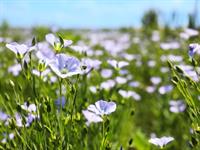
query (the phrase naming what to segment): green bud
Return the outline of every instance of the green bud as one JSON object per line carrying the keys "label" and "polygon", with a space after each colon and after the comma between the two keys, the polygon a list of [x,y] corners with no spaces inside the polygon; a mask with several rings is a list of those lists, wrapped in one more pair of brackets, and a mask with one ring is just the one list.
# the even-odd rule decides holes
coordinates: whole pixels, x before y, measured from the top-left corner
{"label": "green bud", "polygon": [[179,66],[175,66],[176,71],[179,73],[183,74],[184,72]]}
{"label": "green bud", "polygon": [[28,70],[28,64],[25,60],[23,66],[25,70]]}
{"label": "green bud", "polygon": [[32,41],[32,45],[33,47],[36,43],[36,37],[33,37]]}
{"label": "green bud", "polygon": [[177,76],[173,76],[171,80],[173,83],[174,84],[176,85],[177,84],[179,80]]}
{"label": "green bud", "polygon": [[63,47],[64,46],[60,43],[54,43],[54,48],[57,53],[60,52]]}
{"label": "green bud", "polygon": [[191,62],[194,67],[196,67],[198,65],[197,61],[193,58],[192,57],[192,62]]}
{"label": "green bud", "polygon": [[129,147],[132,143],[133,141],[132,137],[129,141]]}
{"label": "green bud", "polygon": [[4,95],[6,100],[9,101],[10,99],[9,95],[6,93]]}
{"label": "green bud", "polygon": [[38,67],[38,71],[41,72],[42,72],[46,69],[46,65],[44,61],[40,61]]}
{"label": "green bud", "polygon": [[191,141],[193,146],[196,146],[198,143],[198,141],[193,137],[192,136]]}
{"label": "green bud", "polygon": [[15,85],[13,81],[11,80],[9,80],[10,85],[13,87],[15,87]]}
{"label": "green bud", "polygon": [[64,40],[63,39],[59,34],[58,38],[59,36],[59,40],[62,46],[64,46]]}
{"label": "green bud", "polygon": [[187,84],[182,78],[181,81],[183,84],[184,88],[187,88]]}
{"label": "green bud", "polygon": [[168,60],[167,63],[170,69],[174,68],[173,67],[172,63]]}
{"label": "green bud", "polygon": [[20,61],[21,63],[23,56],[23,55],[18,52],[17,51],[16,57],[19,63]]}
{"label": "green bud", "polygon": [[132,117],[135,113],[134,109],[133,111],[132,109],[130,114]]}

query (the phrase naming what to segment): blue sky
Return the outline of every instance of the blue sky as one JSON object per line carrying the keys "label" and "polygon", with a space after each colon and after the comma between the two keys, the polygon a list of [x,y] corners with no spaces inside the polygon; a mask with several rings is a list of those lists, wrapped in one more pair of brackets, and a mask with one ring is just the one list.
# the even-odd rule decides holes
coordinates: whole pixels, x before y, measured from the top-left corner
{"label": "blue sky", "polygon": [[[145,11],[151,8],[156,8],[160,15],[160,21],[162,24],[170,21],[170,15],[173,11],[177,11],[177,24],[186,25],[188,13],[194,12],[195,0],[42,0],[0,0],[0,22],[5,19],[13,26],[17,26],[30,27],[36,25],[52,25],[60,27],[79,28],[105,28],[103,27],[113,28],[125,26],[139,26],[141,18]],[[197,0],[198,2],[196,7],[200,9],[200,0]],[[200,14],[197,19],[200,20]]]}

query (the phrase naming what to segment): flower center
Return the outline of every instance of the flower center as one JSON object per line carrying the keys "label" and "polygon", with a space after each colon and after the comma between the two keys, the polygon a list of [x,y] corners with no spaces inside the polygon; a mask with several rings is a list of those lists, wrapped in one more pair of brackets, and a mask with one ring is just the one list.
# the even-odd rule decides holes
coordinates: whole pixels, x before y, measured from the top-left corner
{"label": "flower center", "polygon": [[66,68],[63,68],[61,71],[62,74],[65,74],[69,72]]}

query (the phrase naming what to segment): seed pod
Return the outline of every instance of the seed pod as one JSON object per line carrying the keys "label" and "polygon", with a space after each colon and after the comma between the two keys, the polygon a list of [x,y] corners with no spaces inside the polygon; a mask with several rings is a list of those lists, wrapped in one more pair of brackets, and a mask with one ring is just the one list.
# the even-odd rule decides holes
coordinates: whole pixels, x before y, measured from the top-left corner
{"label": "seed pod", "polygon": [[179,73],[183,74],[184,72],[179,66],[175,66],[176,71]]}

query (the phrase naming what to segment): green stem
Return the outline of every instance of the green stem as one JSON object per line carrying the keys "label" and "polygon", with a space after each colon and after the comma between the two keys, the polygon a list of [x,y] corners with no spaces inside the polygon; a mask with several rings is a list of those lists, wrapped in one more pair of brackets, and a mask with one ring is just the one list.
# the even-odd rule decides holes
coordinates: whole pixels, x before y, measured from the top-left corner
{"label": "green stem", "polygon": [[[72,119],[74,111],[76,108],[76,103],[77,93],[77,89],[74,89],[75,91],[73,99],[72,107],[71,116],[71,122],[73,118]],[[77,76],[76,85],[79,79],[79,75],[77,75]],[[72,88],[73,88],[73,87],[72,86]]]}
{"label": "green stem", "polygon": [[59,81],[59,93],[60,107],[60,113],[62,113],[62,80],[63,82],[62,78],[59,79],[58,77]]}
{"label": "green stem", "polygon": [[100,150],[104,150],[105,136],[105,120],[103,120],[102,127],[102,139],[101,143]]}

